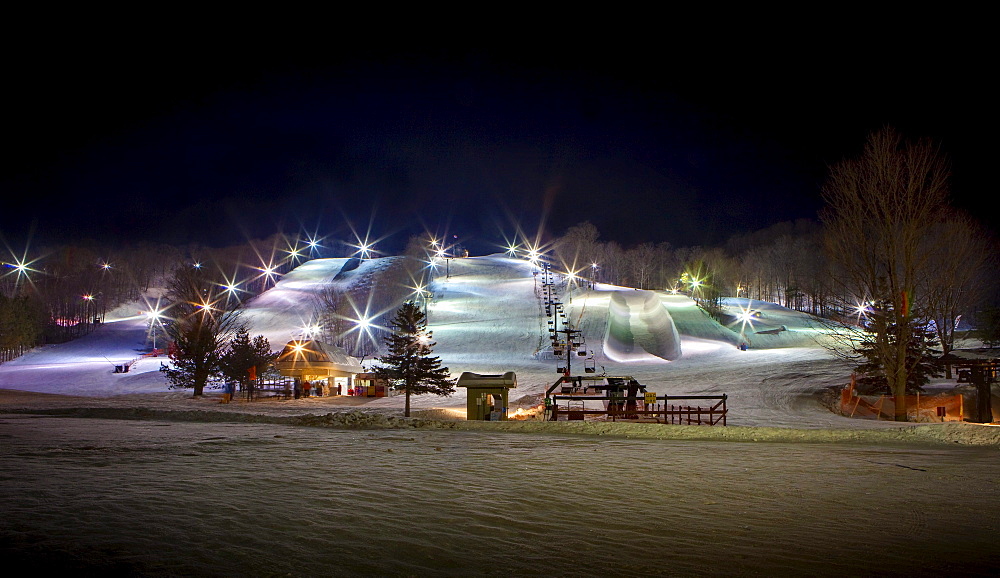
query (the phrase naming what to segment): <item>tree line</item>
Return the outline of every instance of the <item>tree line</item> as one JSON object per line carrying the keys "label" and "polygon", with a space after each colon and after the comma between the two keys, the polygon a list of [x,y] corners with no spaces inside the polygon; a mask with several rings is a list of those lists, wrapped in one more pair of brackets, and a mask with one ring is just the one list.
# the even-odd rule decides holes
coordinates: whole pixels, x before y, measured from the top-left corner
{"label": "tree line", "polygon": [[596,282],[689,294],[711,314],[719,316],[719,298],[729,296],[768,301],[818,316],[832,339],[830,349],[839,356],[857,362],[863,386],[899,397],[916,391],[940,370],[928,361],[953,351],[963,320],[976,327],[985,344],[999,344],[997,325],[996,240],[974,218],[951,206],[948,186],[949,166],[935,144],[925,140],[909,141],[890,128],[871,134],[860,154],[834,165],[822,190],[826,206],[818,221],[803,220],[778,224],[760,231],[731,238],[722,248],[684,247],[648,243],[625,249],[613,241],[602,242],[597,228],[588,222],[576,225],[552,242],[552,252],[565,270]]}
{"label": "tree line", "polygon": [[62,342],[88,333],[103,322],[108,311],[139,298],[143,291],[162,280],[172,267],[171,255],[177,251],[170,247],[154,245],[121,246],[102,249],[92,242],[48,248],[12,253],[2,261],[2,275],[0,279],[0,361],[8,360],[37,345]]}
{"label": "tree line", "polygon": [[38,345],[61,342],[87,334],[104,322],[107,313],[120,306],[142,300],[150,290],[159,290],[169,286],[179,270],[190,268],[200,271],[207,283],[226,291],[227,296],[238,301],[245,301],[273,286],[280,276],[310,257],[303,244],[279,233],[271,237],[224,248],[213,248],[196,245],[181,246],[146,244],[103,246],[93,241],[50,247],[45,246],[18,251],[10,250],[0,261],[0,362],[9,360]]}

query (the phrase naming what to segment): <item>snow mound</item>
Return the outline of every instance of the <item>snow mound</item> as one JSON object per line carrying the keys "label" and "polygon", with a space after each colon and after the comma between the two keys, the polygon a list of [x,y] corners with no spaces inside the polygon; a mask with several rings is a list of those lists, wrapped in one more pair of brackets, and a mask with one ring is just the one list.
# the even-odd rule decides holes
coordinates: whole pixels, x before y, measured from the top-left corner
{"label": "snow mound", "polygon": [[604,354],[610,359],[621,362],[646,360],[651,356],[669,361],[681,357],[681,345],[680,336],[669,313],[655,294],[647,291],[617,291],[612,294],[608,311],[607,332],[604,339]]}

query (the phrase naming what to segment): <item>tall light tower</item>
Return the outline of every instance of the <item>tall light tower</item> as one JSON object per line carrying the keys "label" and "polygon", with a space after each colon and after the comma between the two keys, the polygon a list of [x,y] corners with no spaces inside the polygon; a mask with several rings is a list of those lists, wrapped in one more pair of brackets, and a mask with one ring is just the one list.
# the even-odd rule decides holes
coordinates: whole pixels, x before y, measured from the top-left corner
{"label": "tall light tower", "polygon": [[161,323],[160,321],[162,314],[158,309],[153,309],[146,313],[149,319],[150,327],[150,332],[152,335],[152,342],[154,352],[157,348],[156,343],[157,332],[157,328]]}

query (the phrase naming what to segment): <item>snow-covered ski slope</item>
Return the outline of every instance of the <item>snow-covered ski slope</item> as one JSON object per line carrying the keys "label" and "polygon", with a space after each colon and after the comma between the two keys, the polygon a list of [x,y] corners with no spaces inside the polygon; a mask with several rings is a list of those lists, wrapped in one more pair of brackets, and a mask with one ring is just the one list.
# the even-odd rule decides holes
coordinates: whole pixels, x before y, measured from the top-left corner
{"label": "snow-covered ski slope", "polygon": [[[730,394],[731,423],[754,425],[814,425],[820,428],[843,421],[819,406],[814,393],[847,380],[850,370],[815,343],[816,331],[807,315],[767,303],[730,300],[725,305],[734,314],[748,306],[758,312],[751,325],[726,327],[712,320],[686,296],[599,284],[594,291],[577,287],[570,293],[557,281],[568,320],[583,333],[584,347],[599,373],[634,376],[658,394]],[[433,351],[456,376],[465,370],[480,373],[517,372],[518,384],[511,400],[535,401],[559,377],[549,345],[548,321],[542,300],[541,277],[529,262],[498,255],[451,260],[447,275],[441,270],[432,283],[433,298],[428,307],[429,327],[437,344]],[[94,333],[70,343],[45,346],[0,367],[0,388],[94,396],[168,391],[159,367],[164,358],[139,359],[128,374],[112,374],[113,366],[137,358],[146,343],[146,319],[133,308],[125,308]],[[248,303],[245,313],[252,335],[264,334],[276,351],[288,340],[299,337],[315,317],[319,294],[330,285],[344,291],[368,278],[369,269],[385,266],[386,259],[365,260],[357,269],[338,276],[347,259],[315,259],[291,271],[271,289]],[[464,390],[451,397],[419,396],[415,407],[463,407]],[[390,407],[402,403],[398,397],[371,400],[373,407]],[[573,373],[583,373],[584,357],[572,356]],[[751,345],[747,352],[736,347],[744,340]]]}

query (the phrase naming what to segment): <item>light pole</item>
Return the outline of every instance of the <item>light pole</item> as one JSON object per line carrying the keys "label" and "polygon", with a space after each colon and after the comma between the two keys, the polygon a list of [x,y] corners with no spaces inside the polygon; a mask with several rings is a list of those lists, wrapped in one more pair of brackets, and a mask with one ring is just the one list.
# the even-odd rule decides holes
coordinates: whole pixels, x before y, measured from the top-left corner
{"label": "light pole", "polygon": [[571,271],[566,273],[568,302],[570,304],[572,304],[572,290],[576,287],[577,283],[581,278],[575,272]]}
{"label": "light pole", "polygon": [[146,313],[149,319],[150,327],[150,332],[152,335],[152,342],[154,353],[157,348],[156,344],[157,330],[157,326],[160,325],[160,320],[161,314],[159,310],[154,309]]}
{"label": "light pole", "polygon": [[425,318],[425,323],[428,318],[428,304],[431,297],[432,293],[429,289],[422,285],[417,287],[415,292],[420,299],[423,305]]}

